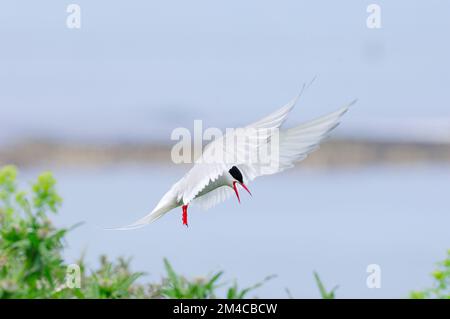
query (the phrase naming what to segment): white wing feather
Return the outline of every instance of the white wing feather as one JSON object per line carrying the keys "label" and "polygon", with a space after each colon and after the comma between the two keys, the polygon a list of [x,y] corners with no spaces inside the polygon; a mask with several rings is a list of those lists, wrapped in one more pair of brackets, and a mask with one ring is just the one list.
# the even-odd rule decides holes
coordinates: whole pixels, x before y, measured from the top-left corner
{"label": "white wing feather", "polygon": [[233,191],[230,187],[222,186],[202,196],[195,198],[193,201],[194,204],[201,207],[202,209],[207,210],[213,207],[226,200],[232,195],[233,195]]}
{"label": "white wing feather", "polygon": [[257,164],[249,164],[245,163],[237,166],[243,174],[246,182],[250,181],[259,176],[277,173],[294,166],[294,164],[306,158],[308,154],[318,149],[321,142],[328,137],[330,132],[337,127],[342,116],[347,112],[348,108],[356,102],[356,100],[332,113],[331,113],[286,130],[281,130],[279,137],[279,166],[271,170],[265,167],[264,171],[261,166]]}
{"label": "white wing feather", "polygon": [[180,180],[179,185],[179,190],[177,199],[183,202],[183,204],[187,204],[193,200],[197,194],[203,190],[209,183],[214,181],[222,175],[226,171],[229,169],[228,166],[223,163],[198,163],[193,166],[184,177]]}
{"label": "white wing feather", "polygon": [[[224,148],[227,139],[235,138],[234,134],[223,136],[207,145],[202,155],[188,173],[169,190],[152,212],[138,221],[121,229],[127,229],[140,227],[157,219],[167,212],[181,204],[187,204],[193,202],[206,209],[216,205],[230,197],[232,190],[227,187],[220,187],[197,198],[196,197],[209,183],[213,182],[235,165],[239,168],[243,175],[245,184],[259,176],[277,173],[293,166],[295,162],[301,161],[310,153],[318,148],[320,144],[339,123],[341,117],[355,101],[347,105],[334,112],[286,130],[280,130],[279,139],[279,166],[272,170],[262,169],[260,164],[253,162],[243,162],[237,161],[236,163],[222,162],[220,158],[215,158],[215,151],[219,148]],[[269,130],[279,128],[284,122],[303,91],[297,97],[281,108],[260,120],[245,127],[260,130]],[[248,136],[251,144],[260,142],[261,137]],[[245,158],[246,149],[237,149],[235,153],[245,153],[237,155],[240,158]],[[262,135],[264,140],[272,137]],[[230,150],[221,149],[226,153]],[[252,147],[256,145],[243,145]]]}
{"label": "white wing feather", "polygon": [[[230,154],[229,150],[224,147],[227,145],[227,139],[235,139],[235,133],[232,134],[227,134],[213,141],[206,146],[201,157],[197,160],[195,164],[179,183],[178,188],[180,191],[178,195],[179,200],[186,204],[193,200],[197,194],[203,190],[209,183],[214,181],[234,166],[238,164],[240,161],[235,162],[225,161],[223,154],[227,153],[234,158],[235,154]],[[299,95],[281,108],[260,120],[249,125],[245,128],[253,128],[268,131],[281,126],[294,106],[300,95]],[[238,158],[248,158],[246,153],[248,144],[242,145],[237,145],[241,148],[236,150]],[[251,148],[262,138],[269,138],[261,134],[256,137],[248,136],[248,140],[255,144],[249,147]],[[211,192],[218,195],[220,193]]]}

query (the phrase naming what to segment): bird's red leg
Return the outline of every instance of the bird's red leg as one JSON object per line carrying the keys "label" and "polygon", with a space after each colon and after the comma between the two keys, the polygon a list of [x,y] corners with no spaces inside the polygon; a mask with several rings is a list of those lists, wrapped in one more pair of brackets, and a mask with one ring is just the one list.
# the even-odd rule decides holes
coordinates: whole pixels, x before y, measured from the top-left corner
{"label": "bird's red leg", "polygon": [[187,213],[188,203],[187,205],[183,205],[182,208],[182,219],[183,225],[184,225],[188,226],[188,220]]}

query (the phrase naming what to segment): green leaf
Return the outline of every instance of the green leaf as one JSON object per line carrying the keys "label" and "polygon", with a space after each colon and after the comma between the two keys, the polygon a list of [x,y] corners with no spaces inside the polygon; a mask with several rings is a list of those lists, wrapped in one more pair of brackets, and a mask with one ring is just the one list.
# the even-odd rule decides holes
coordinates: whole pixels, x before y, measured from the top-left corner
{"label": "green leaf", "polygon": [[335,291],[337,290],[338,286],[336,286],[329,292],[328,293],[317,272],[314,271],[314,277],[317,285],[319,289],[320,294],[323,300],[324,299],[335,299]]}

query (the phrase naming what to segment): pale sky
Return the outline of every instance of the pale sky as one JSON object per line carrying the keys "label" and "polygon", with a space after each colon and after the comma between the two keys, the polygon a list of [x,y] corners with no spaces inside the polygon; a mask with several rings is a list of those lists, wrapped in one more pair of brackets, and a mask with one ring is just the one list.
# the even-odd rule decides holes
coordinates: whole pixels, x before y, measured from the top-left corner
{"label": "pale sky", "polygon": [[[345,121],[337,133],[356,136],[367,134],[389,136],[410,134],[413,130],[415,135],[450,136],[450,80],[449,1],[257,1],[228,1],[224,2],[200,1],[75,1],[81,8],[81,29],[68,29],[66,25],[66,6],[74,1],[10,1],[3,2],[0,12],[0,117],[3,123],[0,127],[0,140],[30,136],[38,137],[79,138],[86,140],[151,139],[169,140],[171,130],[177,126],[192,127],[193,119],[205,119],[205,126],[232,127],[248,123],[276,109],[296,95],[302,83],[318,77],[295,110],[289,123],[294,123],[331,111],[357,97],[360,101],[346,116]],[[368,29],[366,6],[375,2],[381,7],[381,29]]]}

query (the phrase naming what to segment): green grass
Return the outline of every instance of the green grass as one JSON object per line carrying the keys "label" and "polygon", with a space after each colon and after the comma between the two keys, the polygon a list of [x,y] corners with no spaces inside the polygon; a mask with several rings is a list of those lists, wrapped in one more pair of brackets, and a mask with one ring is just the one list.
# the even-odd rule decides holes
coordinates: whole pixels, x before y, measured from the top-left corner
{"label": "green grass", "polygon": [[437,262],[437,267],[432,273],[433,282],[431,287],[422,290],[412,291],[410,294],[410,298],[417,299],[428,299],[432,298],[439,299],[450,299],[450,251],[448,249],[446,259],[438,263]]}
{"label": "green grass", "polygon": [[[56,191],[56,181],[50,172],[42,173],[32,185],[29,191],[19,190],[17,186],[17,169],[11,165],[0,169],[0,298],[231,298],[235,299],[248,297],[250,293],[272,277],[268,277],[260,283],[241,289],[236,282],[229,284],[219,282],[224,272],[218,272],[206,277],[190,280],[176,273],[168,260],[164,259],[166,275],[159,283],[143,284],[137,283],[137,279],[143,276],[143,272],[130,272],[130,260],[120,259],[110,262],[105,255],[100,257],[100,266],[96,269],[88,269],[82,257],[77,263],[80,271],[80,287],[66,283],[73,278],[72,273],[68,273],[68,266],[62,258],[66,234],[78,225],[71,228],[55,228],[48,215],[57,213],[63,201]],[[222,290],[222,295],[217,294]]]}
{"label": "green grass", "polygon": [[313,273],[316,283],[317,287],[318,286],[320,294],[322,299],[335,299],[335,291],[337,290],[338,286],[336,286],[329,291],[327,291],[324,285],[317,272],[315,272]]}

